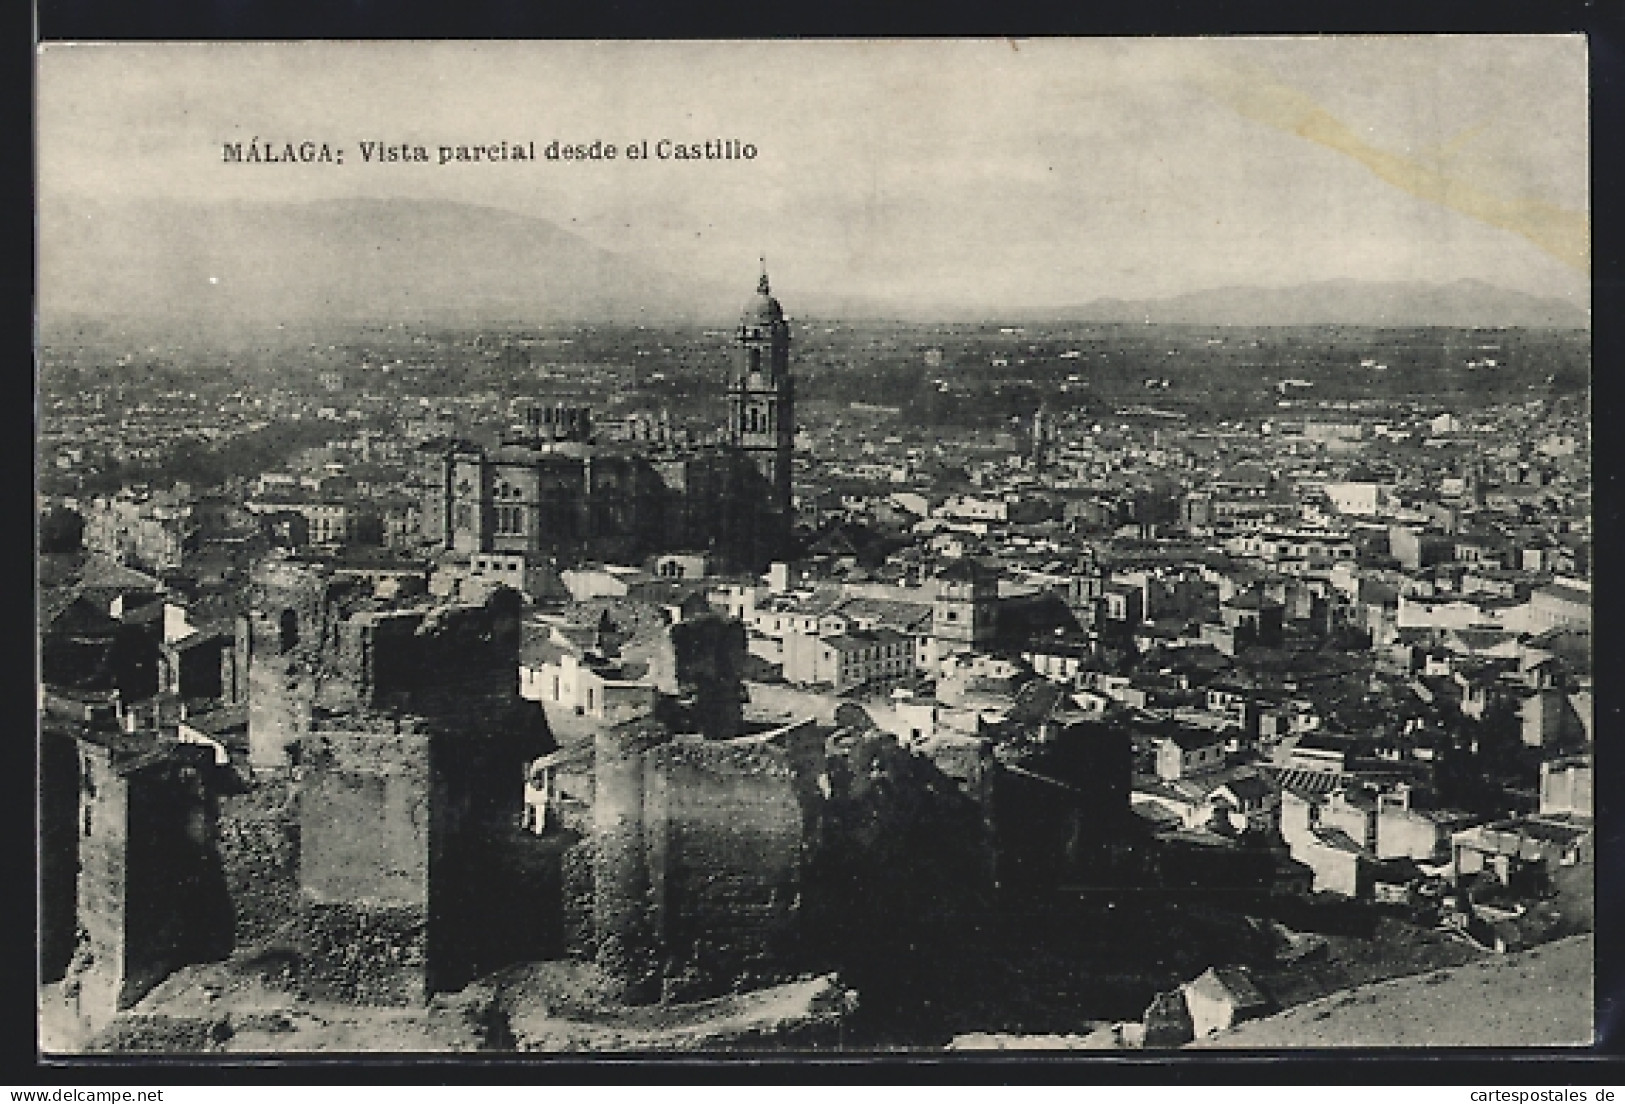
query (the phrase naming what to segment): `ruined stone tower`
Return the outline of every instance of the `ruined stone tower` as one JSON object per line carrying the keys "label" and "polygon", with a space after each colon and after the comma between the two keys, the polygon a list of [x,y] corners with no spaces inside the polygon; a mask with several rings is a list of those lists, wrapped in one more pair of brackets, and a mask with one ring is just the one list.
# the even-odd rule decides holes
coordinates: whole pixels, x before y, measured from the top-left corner
{"label": "ruined stone tower", "polygon": [[231,908],[215,845],[215,796],[211,789],[214,761],[209,748],[143,734],[85,731],[77,741],[79,796],[77,904],[78,944],[68,974],[81,1018],[94,1026],[107,1022],[118,1011],[128,1008],[181,965],[223,959],[232,948]]}
{"label": "ruined stone tower", "polygon": [[597,963],[609,997],[629,1003],[700,999],[778,981],[793,975],[800,962],[801,884],[805,854],[804,821],[787,752],[771,739],[708,740],[698,736],[670,736],[653,722],[633,722],[600,732],[596,739],[593,893]]}
{"label": "ruined stone tower", "polygon": [[499,907],[504,890],[486,857],[490,842],[515,828],[521,816],[525,766],[556,748],[540,707],[517,694],[521,598],[503,587],[479,605],[380,602],[367,589],[306,566],[281,562],[264,571],[254,617],[249,744],[257,771],[296,777],[300,848],[298,871],[301,929],[307,955],[307,988],[317,995],[369,1003],[417,1003],[436,991],[458,989],[480,971],[504,964],[502,948],[490,945],[482,911]]}

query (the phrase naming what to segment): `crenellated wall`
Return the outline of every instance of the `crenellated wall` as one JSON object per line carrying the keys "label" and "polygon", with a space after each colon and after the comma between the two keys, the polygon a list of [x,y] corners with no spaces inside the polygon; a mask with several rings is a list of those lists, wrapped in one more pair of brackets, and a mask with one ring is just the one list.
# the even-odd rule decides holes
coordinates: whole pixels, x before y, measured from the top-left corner
{"label": "crenellated wall", "polygon": [[780,981],[793,974],[797,962],[803,841],[803,816],[792,787],[792,771],[782,750],[759,741],[709,741],[680,739],[649,751],[646,761],[644,820],[650,871],[650,901],[663,963],[662,1000],[694,1000]]}
{"label": "crenellated wall", "polygon": [[58,724],[43,723],[39,743],[39,962],[42,982],[53,982],[63,977],[74,952],[77,926],[77,892],[79,797],[79,753],[75,739]]}
{"label": "crenellated wall", "polygon": [[304,980],[307,990],[320,998],[384,1004],[422,1003],[430,994],[428,943],[431,852],[434,844],[428,735],[422,733],[312,732],[302,741],[300,761],[306,773],[300,797],[300,879],[308,969]]}
{"label": "crenellated wall", "polygon": [[612,997],[630,1003],[699,999],[778,980],[794,972],[798,959],[801,874],[806,825],[786,752],[761,739],[709,740],[698,737],[667,738],[655,725],[622,725],[597,737],[593,848],[595,957]]}
{"label": "crenellated wall", "polygon": [[133,1004],[179,966],[224,958],[233,946],[231,908],[216,842],[215,797],[210,787],[213,757],[207,748],[154,738],[80,739],[77,910],[80,937],[65,981],[87,1023],[99,1024]]}
{"label": "crenellated wall", "polygon": [[288,754],[308,728],[315,695],[315,668],[324,642],[331,637],[335,607],[350,588],[331,579],[329,573],[304,565],[270,559],[255,568],[251,576],[251,612],[239,629],[239,641],[246,641],[249,718],[250,765],[257,771],[285,770],[292,765]]}
{"label": "crenellated wall", "polygon": [[707,614],[679,621],[661,633],[622,648],[622,659],[639,659],[648,662],[650,679],[662,693],[688,701],[690,720],[696,729],[711,739],[729,739],[743,732],[743,707],[746,696],[742,679],[747,652],[745,628],[740,621]]}
{"label": "crenellated wall", "polygon": [[336,579],[318,566],[272,561],[257,570],[254,579],[255,608],[247,620],[250,764],[259,772],[285,770],[293,766],[292,749],[315,727],[314,714],[372,710],[433,715],[458,711],[465,696],[475,692],[500,700],[517,694],[522,597],[507,588],[497,588],[480,604],[431,604],[400,609],[379,603],[352,581]]}
{"label": "crenellated wall", "polygon": [[299,893],[300,826],[297,789],[289,777],[268,778],[242,792],[224,795],[220,800],[218,844],[234,914],[234,944],[239,951],[263,947],[279,939],[298,915]]}
{"label": "crenellated wall", "polygon": [[653,723],[633,722],[599,732],[595,740],[595,782],[592,851],[594,953],[610,997],[632,1003],[649,1003],[659,998],[660,968],[656,921],[651,908],[649,859],[645,831],[645,754],[668,737]]}

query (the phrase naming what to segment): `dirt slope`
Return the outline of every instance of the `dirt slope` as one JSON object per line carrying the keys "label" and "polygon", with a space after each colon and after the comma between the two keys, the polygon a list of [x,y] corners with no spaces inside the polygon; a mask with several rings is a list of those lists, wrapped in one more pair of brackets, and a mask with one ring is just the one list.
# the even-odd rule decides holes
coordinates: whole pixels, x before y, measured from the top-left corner
{"label": "dirt slope", "polygon": [[1594,1036],[1593,962],[1594,936],[1586,933],[1519,953],[1484,959],[1473,964],[1367,985],[1292,1008],[1273,1017],[1243,1024],[1231,1031],[1193,1045],[1197,1047],[1248,1048],[1464,1046],[1468,1047],[1590,1045]]}

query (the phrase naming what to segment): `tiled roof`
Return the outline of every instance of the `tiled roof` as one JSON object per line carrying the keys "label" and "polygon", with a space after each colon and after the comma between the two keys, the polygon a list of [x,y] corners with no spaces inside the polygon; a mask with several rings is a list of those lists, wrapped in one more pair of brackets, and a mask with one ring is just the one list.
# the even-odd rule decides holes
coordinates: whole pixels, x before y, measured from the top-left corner
{"label": "tiled roof", "polygon": [[854,632],[822,638],[825,643],[839,651],[850,652],[872,647],[897,644],[907,641],[906,637],[889,629],[882,628],[869,632]]}
{"label": "tiled roof", "polygon": [[1179,815],[1154,802],[1144,802],[1130,806],[1132,813],[1157,825],[1168,827],[1177,827],[1182,823]]}
{"label": "tiled roof", "polygon": [[198,629],[172,642],[168,647],[178,652],[187,651],[205,644],[229,638],[229,634],[214,630]]}
{"label": "tiled roof", "polygon": [[1273,777],[1275,784],[1284,790],[1290,790],[1302,796],[1317,797],[1327,795],[1342,787],[1344,780],[1342,776],[1334,772],[1295,768],[1264,766],[1262,770],[1267,777]]}
{"label": "tiled roof", "polygon": [[1206,799],[1205,787],[1187,779],[1183,779],[1170,782],[1154,778],[1143,778],[1134,782],[1132,791],[1147,797],[1164,799],[1196,806],[1204,803]]}
{"label": "tiled roof", "polygon": [[1341,829],[1322,825],[1315,825],[1312,829],[1313,834],[1319,842],[1328,847],[1351,854],[1359,855],[1366,854],[1366,850]]}
{"label": "tiled roof", "polygon": [[125,624],[143,624],[163,621],[164,615],[164,605],[160,602],[150,602],[132,609],[128,607],[120,619]]}
{"label": "tiled roof", "polygon": [[43,588],[62,586],[78,580],[83,570],[84,562],[88,554],[81,551],[68,553],[41,553],[37,558],[39,587]]}
{"label": "tiled roof", "polygon": [[1272,791],[1271,785],[1263,778],[1255,774],[1236,776],[1218,788],[1227,788],[1239,798],[1243,800],[1267,798]]}
{"label": "tiled roof", "polygon": [[528,637],[521,643],[520,660],[522,665],[532,668],[559,664],[565,654],[580,654],[575,651],[564,647],[555,641],[539,637]]}
{"label": "tiled roof", "polygon": [[561,626],[557,630],[556,635],[569,643],[579,648],[591,647],[596,641],[598,630],[597,623],[592,624],[572,625]]}
{"label": "tiled roof", "polygon": [[1558,626],[1529,637],[1525,643],[1530,647],[1543,649],[1564,645],[1590,647],[1591,630],[1587,628],[1578,628],[1570,626]]}
{"label": "tiled roof", "polygon": [[160,581],[155,577],[123,566],[105,556],[92,553],[86,556],[79,578],[80,585],[87,588],[111,588],[121,590],[156,590]]}
{"label": "tiled roof", "polygon": [[1182,750],[1186,751],[1210,746],[1224,742],[1224,737],[1216,732],[1180,727],[1158,738],[1172,741]]}
{"label": "tiled roof", "polygon": [[1573,586],[1558,582],[1554,582],[1541,587],[1536,593],[1546,597],[1554,598],[1563,601],[1589,606],[1592,601],[1591,593]]}
{"label": "tiled roof", "polygon": [[851,597],[840,601],[830,609],[856,619],[873,621],[884,627],[904,631],[916,630],[930,625],[932,617],[932,607],[930,603],[859,597]]}
{"label": "tiled roof", "polygon": [[1462,628],[1453,630],[1449,634],[1448,639],[1469,650],[1489,649],[1513,639],[1509,631],[1495,629]]}
{"label": "tiled roof", "polygon": [[820,616],[840,606],[847,600],[838,585],[818,585],[809,593],[776,597],[758,606],[758,614],[781,614],[789,616]]}
{"label": "tiled roof", "polygon": [[225,706],[188,716],[184,723],[188,726],[206,735],[219,736],[231,733],[235,730],[241,730],[245,732],[248,721],[248,709],[246,705]]}
{"label": "tiled roof", "polygon": [[936,573],[936,578],[952,582],[967,582],[991,580],[994,576],[984,567],[971,558],[962,558],[951,562]]}
{"label": "tiled roof", "polygon": [[70,587],[41,593],[38,610],[39,624],[42,630],[49,628],[84,599],[86,605],[79,612],[80,618],[111,624],[113,619],[103,610],[96,609],[77,588]]}

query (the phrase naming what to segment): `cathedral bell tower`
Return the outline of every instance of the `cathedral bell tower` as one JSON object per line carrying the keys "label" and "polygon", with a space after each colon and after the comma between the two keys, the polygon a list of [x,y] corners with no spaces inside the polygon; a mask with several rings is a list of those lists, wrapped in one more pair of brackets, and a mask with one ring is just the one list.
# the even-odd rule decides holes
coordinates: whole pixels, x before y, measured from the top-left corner
{"label": "cathedral bell tower", "polygon": [[779,303],[772,296],[764,262],[755,297],[745,307],[736,335],[737,365],[728,389],[730,443],[745,452],[771,490],[772,506],[787,534],[792,515],[791,500],[791,463],[795,436],[794,389],[789,367],[790,330]]}

